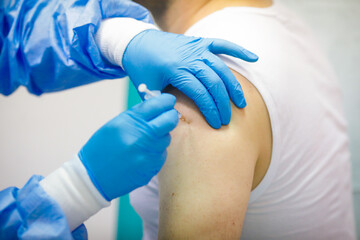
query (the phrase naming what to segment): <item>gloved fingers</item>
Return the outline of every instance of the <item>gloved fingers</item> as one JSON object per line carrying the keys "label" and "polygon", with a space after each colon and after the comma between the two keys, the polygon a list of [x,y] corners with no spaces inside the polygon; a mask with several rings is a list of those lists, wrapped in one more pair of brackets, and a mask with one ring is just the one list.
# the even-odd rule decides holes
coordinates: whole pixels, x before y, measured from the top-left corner
{"label": "gloved fingers", "polygon": [[238,58],[250,62],[255,62],[258,60],[258,56],[255,54],[236,44],[229,41],[224,40],[220,39],[208,39],[206,40],[210,41],[209,46],[209,51],[215,54],[224,54]]}
{"label": "gloved fingers", "polygon": [[150,172],[150,176],[151,178],[158,174],[161,170],[161,169],[166,161],[167,157],[167,152],[166,150],[161,153],[161,157],[157,157],[155,161],[156,161],[156,164],[152,163],[152,167],[148,167],[153,170]]}
{"label": "gloved fingers", "polygon": [[173,95],[165,93],[155,97],[151,98],[150,99],[139,104],[138,104],[131,109],[131,111],[135,113],[143,119],[147,121],[149,121],[155,118],[163,113],[173,109],[176,101],[176,99]]}
{"label": "gloved fingers", "polygon": [[[170,144],[171,140],[171,137],[169,133],[162,136],[163,137],[153,139],[153,141],[146,146],[148,152],[152,154],[161,154],[165,151]],[[153,158],[156,159],[160,159],[157,157]],[[153,163],[149,163],[153,165],[155,164]],[[154,161],[156,160],[151,160]],[[154,155],[156,156],[158,155]]]}
{"label": "gloved fingers", "polygon": [[168,148],[171,142],[171,137],[169,133],[167,134],[166,134],[160,138],[158,140],[159,144],[162,148],[162,152],[161,150],[162,154],[164,151],[165,153],[167,146]]}
{"label": "gloved fingers", "polygon": [[[161,153],[161,157],[157,159],[157,168],[154,170],[158,172],[154,174],[156,175],[159,171],[160,172],[161,169],[166,161],[167,157],[167,151],[166,149]],[[169,136],[170,138],[170,135]]]}
{"label": "gloved fingers", "polygon": [[221,127],[221,121],[220,117],[219,112],[211,96],[203,84],[193,75],[187,71],[182,71],[180,77],[178,77],[176,81],[170,81],[171,84],[193,100],[203,114],[205,118],[211,127],[217,129]]}
{"label": "gloved fingers", "polygon": [[219,113],[222,124],[226,125],[229,124],[231,116],[231,110],[230,99],[224,83],[216,73],[209,66],[202,62],[194,67],[194,71],[193,73],[198,80],[204,85],[212,97],[215,103]]}
{"label": "gloved fingers", "polygon": [[226,87],[227,91],[235,105],[240,108],[244,108],[246,106],[246,102],[242,88],[240,84],[237,80],[236,78],[227,65],[218,57],[212,54],[209,54],[204,60],[205,63],[211,68],[215,71],[222,80]]}
{"label": "gloved fingers", "polygon": [[166,150],[162,153],[162,157],[160,159],[158,165],[159,163],[159,169],[158,171],[159,173],[161,169],[165,163],[167,158],[167,150]]}
{"label": "gloved fingers", "polygon": [[151,128],[153,129],[157,136],[158,137],[162,137],[166,135],[176,127],[179,121],[178,112],[174,109],[171,110],[163,113],[152,120],[148,123]]}

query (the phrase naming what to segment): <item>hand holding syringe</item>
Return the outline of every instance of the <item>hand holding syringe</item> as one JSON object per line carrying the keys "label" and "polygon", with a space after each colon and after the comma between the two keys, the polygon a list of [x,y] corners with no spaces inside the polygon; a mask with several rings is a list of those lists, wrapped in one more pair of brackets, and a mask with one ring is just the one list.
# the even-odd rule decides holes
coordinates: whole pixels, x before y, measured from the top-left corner
{"label": "hand holding syringe", "polygon": [[147,100],[153,97],[155,97],[161,95],[161,91],[156,90],[152,91],[151,91],[147,88],[146,84],[140,84],[138,87],[138,91],[142,93],[145,93],[144,99]]}
{"label": "hand holding syringe", "polygon": [[[147,100],[153,97],[155,97],[161,95],[161,91],[157,90],[154,90],[152,91],[147,88],[146,84],[140,84],[138,87],[138,91],[142,93],[145,93],[144,99]],[[178,114],[179,120],[182,116],[181,113],[178,112]]]}

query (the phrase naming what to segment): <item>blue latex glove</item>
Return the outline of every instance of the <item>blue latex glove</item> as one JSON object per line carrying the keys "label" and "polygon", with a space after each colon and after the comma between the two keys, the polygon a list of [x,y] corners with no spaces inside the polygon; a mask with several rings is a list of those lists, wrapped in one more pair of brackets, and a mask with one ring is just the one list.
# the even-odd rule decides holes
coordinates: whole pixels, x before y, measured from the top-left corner
{"label": "blue latex glove", "polygon": [[8,95],[15,91],[20,85],[24,86],[32,93],[39,95],[45,92],[58,91],[90,83],[104,79],[112,79],[125,76],[125,72],[119,67],[113,66],[105,63],[95,41],[94,36],[102,19],[114,17],[129,17],[146,22],[152,22],[149,12],[141,6],[131,1],[109,0],[88,0],[84,1],[72,0],[0,0],[0,94]]}
{"label": "blue latex glove", "polygon": [[225,54],[251,62],[257,61],[258,57],[254,54],[237,45],[227,41],[218,39],[206,39],[167,33],[155,30],[146,30],[135,36],[129,44],[123,56],[123,65],[126,72],[136,87],[141,83],[145,83],[150,90],[161,90],[170,84],[177,88],[194,101],[204,115],[209,124],[215,128],[220,128],[222,124],[226,124],[230,123],[231,113],[229,94],[236,106],[242,108],[246,106],[246,102],[240,85],[235,77],[221,59],[214,54]]}
{"label": "blue latex glove", "polygon": [[52,239],[73,240],[88,239],[86,228],[83,224],[72,232],[71,233],[65,216],[61,208],[42,188],[39,183],[42,178],[43,177],[34,175],[22,189],[11,187],[4,190],[0,191],[0,240],[11,239],[19,239],[23,240],[28,239],[44,239],[48,240]]}
{"label": "blue latex glove", "polygon": [[125,194],[141,186],[145,185],[159,172],[165,161],[167,154],[166,149],[170,143],[170,137],[169,132],[175,128],[179,120],[177,111],[173,108],[175,104],[176,98],[169,94],[162,94],[137,105],[116,117],[101,128],[92,136],[79,153],[79,157],[87,170],[92,181],[102,195],[109,201]]}

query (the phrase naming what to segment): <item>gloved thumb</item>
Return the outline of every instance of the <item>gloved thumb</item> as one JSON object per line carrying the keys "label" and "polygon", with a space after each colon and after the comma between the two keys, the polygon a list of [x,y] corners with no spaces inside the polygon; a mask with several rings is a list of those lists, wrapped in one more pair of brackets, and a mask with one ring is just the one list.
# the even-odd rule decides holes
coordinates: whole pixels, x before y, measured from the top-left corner
{"label": "gloved thumb", "polygon": [[163,113],[173,109],[175,105],[176,99],[173,95],[165,93],[145,101],[135,106],[131,109],[129,111],[135,114],[146,121],[149,121],[157,117]]}

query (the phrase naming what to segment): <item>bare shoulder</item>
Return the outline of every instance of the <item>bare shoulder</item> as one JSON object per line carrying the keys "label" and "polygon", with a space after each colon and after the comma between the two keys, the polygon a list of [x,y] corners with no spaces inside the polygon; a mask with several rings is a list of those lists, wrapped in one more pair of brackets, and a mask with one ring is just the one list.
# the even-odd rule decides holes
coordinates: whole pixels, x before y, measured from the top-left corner
{"label": "bare shoulder", "polygon": [[[191,99],[176,89],[172,88],[167,91],[176,96],[177,100],[175,107],[182,115],[177,129],[172,134],[174,142],[182,135],[188,135],[195,134],[200,138],[215,138],[225,144],[229,144],[235,147],[239,147],[236,152],[240,151],[240,144],[243,142],[259,154],[258,159],[256,159],[255,173],[252,188],[253,190],[260,182],[265,174],[271,158],[272,142],[272,134],[270,120],[266,105],[260,93],[252,83],[240,74],[232,70],[233,73],[242,86],[247,103],[247,107],[243,109],[239,109],[231,102],[232,117],[230,124],[218,130],[212,129],[207,123],[200,111]],[[179,145],[173,142],[172,146]],[[176,152],[176,148],[171,150]]]}
{"label": "bare shoulder", "polygon": [[244,217],[251,190],[259,183],[266,172],[271,154],[271,128],[266,106],[261,96],[257,90],[249,81],[239,74],[234,72],[243,89],[248,104],[246,108],[240,110],[232,103],[232,116],[230,124],[218,130],[212,129],[208,124],[194,103],[179,91],[174,89],[168,91],[177,97],[176,109],[183,115],[178,127],[172,132],[172,141],[168,151],[168,158],[159,176],[160,211],[159,226],[159,239],[166,239],[199,239],[200,232],[206,232],[204,239],[223,238],[225,232],[229,235],[228,239],[240,237]]}

